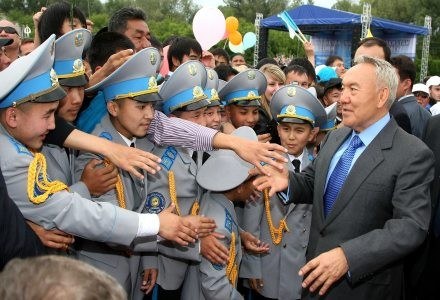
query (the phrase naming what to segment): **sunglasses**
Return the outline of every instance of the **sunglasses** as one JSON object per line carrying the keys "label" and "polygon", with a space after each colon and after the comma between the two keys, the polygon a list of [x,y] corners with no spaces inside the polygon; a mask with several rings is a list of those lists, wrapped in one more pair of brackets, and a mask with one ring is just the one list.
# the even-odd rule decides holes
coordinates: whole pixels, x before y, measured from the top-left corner
{"label": "sunglasses", "polygon": [[415,92],[413,93],[415,97],[417,97],[426,98],[424,99],[428,98],[429,95],[423,92]]}
{"label": "sunglasses", "polygon": [[12,34],[17,34],[17,30],[16,32],[15,28],[8,26],[4,27],[0,27],[0,34],[3,31],[5,31],[5,33]]}

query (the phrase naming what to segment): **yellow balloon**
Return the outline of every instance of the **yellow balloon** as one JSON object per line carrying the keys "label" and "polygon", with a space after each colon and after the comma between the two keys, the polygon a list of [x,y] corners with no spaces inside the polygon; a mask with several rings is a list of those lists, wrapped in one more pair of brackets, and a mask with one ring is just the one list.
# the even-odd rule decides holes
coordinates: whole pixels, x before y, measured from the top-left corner
{"label": "yellow balloon", "polygon": [[234,45],[238,45],[242,43],[242,36],[240,32],[236,31],[229,33],[229,41]]}
{"label": "yellow balloon", "polygon": [[227,18],[226,19],[226,32],[230,34],[231,33],[238,30],[239,24],[238,18],[231,16]]}

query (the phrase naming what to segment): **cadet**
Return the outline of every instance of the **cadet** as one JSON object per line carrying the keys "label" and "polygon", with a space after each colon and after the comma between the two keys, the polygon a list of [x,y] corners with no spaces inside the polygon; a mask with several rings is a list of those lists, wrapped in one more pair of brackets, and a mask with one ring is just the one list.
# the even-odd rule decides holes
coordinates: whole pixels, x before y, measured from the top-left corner
{"label": "cadet", "polygon": [[154,236],[159,233],[162,237],[172,239],[183,244],[194,241],[196,234],[187,222],[167,211],[158,218],[156,215],[140,214],[117,208],[107,203],[98,204],[83,198],[79,194],[69,192],[67,185],[59,181],[51,181],[47,174],[45,156],[38,152],[47,133],[55,127],[54,116],[59,100],[67,96],[59,84],[56,74],[52,69],[54,57],[54,34],[28,56],[16,60],[8,69],[0,73],[0,80],[3,84],[0,94],[0,164],[10,196],[20,209],[25,218],[48,229],[57,228],[71,234],[99,241],[111,242],[129,246],[136,237]]}
{"label": "cadet", "polygon": [[211,68],[206,68],[207,72],[207,80],[204,89],[205,94],[208,96],[209,103],[205,111],[206,128],[207,127],[217,130],[220,130],[221,126],[221,107],[220,99],[218,93],[219,81],[217,73]]}
{"label": "cadet", "polygon": [[[311,205],[300,204],[284,206],[278,199],[269,199],[268,191],[264,191],[263,203],[259,203],[261,208],[260,223],[261,240],[270,241],[270,253],[260,255],[261,277],[249,280],[251,287],[261,295],[256,294],[256,299],[301,299],[302,279],[297,273],[306,261],[305,254],[307,249],[311,216]],[[295,85],[288,85],[278,90],[274,95],[270,104],[271,112],[278,124],[277,128],[281,143],[288,151],[288,169],[294,172],[300,172],[310,164],[313,159],[306,147],[313,137],[313,128],[321,126],[326,120],[326,114],[324,108],[318,99],[307,90]]]}
{"label": "cadet", "polygon": [[260,101],[261,95],[265,92],[267,83],[266,79],[263,73],[258,70],[250,69],[240,73],[234,77],[220,90],[219,95],[220,99],[224,103],[226,112],[234,128],[245,126],[254,127],[259,118],[259,114],[258,110],[261,105]]}
{"label": "cadet", "polygon": [[[200,295],[193,295],[192,299],[243,299],[242,295],[236,289],[239,270],[242,254],[240,238],[239,236],[240,230],[234,208],[233,202],[243,202],[249,199],[250,195],[255,191],[251,179],[248,173],[252,166],[239,158],[235,153],[229,150],[219,150],[211,155],[211,156],[200,169],[197,175],[197,181],[202,187],[209,191],[202,197],[200,213],[204,215],[212,217],[218,225],[216,232],[226,236],[221,241],[229,250],[229,257],[227,265],[215,264],[203,257],[200,266],[200,273],[198,285],[191,289],[196,293],[201,291]],[[255,133],[251,128],[243,126],[235,130],[232,134],[252,140],[258,140]]]}
{"label": "cadet", "polygon": [[[171,146],[165,147],[156,145],[151,152],[162,159],[161,170],[153,175],[148,173],[148,193],[146,205],[146,211],[150,213],[158,213],[171,204],[175,204],[178,215],[197,215],[199,202],[201,195],[201,190],[196,182],[197,166],[192,158],[193,154],[189,149]],[[209,102],[203,91],[207,78],[206,68],[199,61],[187,61],[178,67],[168,80],[164,83],[160,90],[160,94],[163,100],[162,110],[167,116],[176,117],[204,126],[205,120],[204,112]],[[158,264],[158,291],[159,299],[175,299],[180,298],[182,284],[190,261],[200,261],[199,248],[198,243],[187,247],[178,247],[170,243],[161,243],[159,247]]]}
{"label": "cadet", "polygon": [[317,133],[315,144],[315,156],[316,156],[320,149],[320,145],[322,141],[328,132],[337,128],[337,106],[338,104],[336,102],[325,108],[326,116],[326,121],[322,124],[320,125],[318,135]]}
{"label": "cadet", "polygon": [[[74,122],[82,105],[84,94],[84,87],[87,83],[87,78],[85,74],[85,68],[82,61],[82,54],[86,46],[90,44],[91,34],[87,29],[78,29],[69,32],[59,38],[55,42],[55,55],[54,68],[60,84],[67,94],[60,102],[57,108],[56,115],[68,122]],[[46,157],[48,173],[52,180],[59,180],[69,186],[70,191],[76,192],[85,198],[90,199],[90,194],[99,195],[108,190],[114,186],[114,182],[108,187],[105,180],[100,185],[101,175],[107,175],[109,181],[116,177],[116,171],[112,164],[103,169],[94,168],[100,161],[90,162],[90,165],[84,169],[79,181],[75,180],[74,173],[74,161],[75,159],[74,150],[68,149],[69,154],[67,154],[65,149],[54,145],[43,145],[42,152]]]}

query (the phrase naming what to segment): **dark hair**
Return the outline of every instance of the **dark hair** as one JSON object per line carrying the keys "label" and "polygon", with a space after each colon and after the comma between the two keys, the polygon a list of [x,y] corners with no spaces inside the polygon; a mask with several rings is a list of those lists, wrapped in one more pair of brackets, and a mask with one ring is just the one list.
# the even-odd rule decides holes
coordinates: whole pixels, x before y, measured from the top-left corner
{"label": "dark hair", "polygon": [[362,46],[368,48],[374,46],[378,46],[382,48],[384,53],[384,59],[388,62],[390,62],[391,54],[391,50],[385,41],[379,38],[375,37],[369,37],[360,41],[358,45],[358,48]]}
{"label": "dark hair", "polygon": [[299,65],[290,65],[286,67],[285,67],[283,71],[286,76],[290,73],[293,72],[299,75],[301,75],[306,74],[307,76],[307,71],[303,66]]}
{"label": "dark hair", "polygon": [[93,73],[97,66],[103,66],[109,58],[112,55],[122,50],[129,49],[134,49],[134,45],[129,38],[122,34],[117,32],[102,32],[94,37],[89,48],[88,53],[88,61],[90,65]]}
{"label": "dark hair", "polygon": [[55,34],[58,39],[62,35],[61,32],[62,26],[66,19],[70,20],[71,17],[76,18],[81,22],[83,28],[86,28],[86,18],[83,12],[79,8],[75,7],[70,4],[66,2],[58,2],[49,6],[42,14],[40,20],[38,24],[38,30],[41,44],[51,36],[49,35]]}
{"label": "dark hair", "polygon": [[219,79],[221,79],[225,81],[227,81],[228,77],[237,75],[239,72],[235,69],[229,65],[220,65],[216,67],[213,69],[217,72]]}
{"label": "dark hair", "polygon": [[332,55],[328,57],[325,63],[326,66],[330,66],[337,60],[343,61],[343,60],[340,56],[334,55]]}
{"label": "dark hair", "polygon": [[306,70],[307,76],[309,77],[309,81],[311,78],[313,82],[314,80],[315,82],[316,76],[315,70],[313,66],[307,58],[295,58],[291,60],[288,66],[297,65],[301,66]]}
{"label": "dark hair", "polygon": [[184,56],[186,55],[190,55],[191,50],[200,55],[202,54],[202,49],[199,43],[194,39],[189,38],[185,37],[178,37],[170,46],[167,56],[170,71],[171,70],[172,70],[174,66],[172,60],[173,57],[177,59],[181,62],[182,61]]}
{"label": "dark hair", "polygon": [[130,7],[124,7],[115,12],[111,17],[108,23],[108,30],[121,33],[124,33],[127,27],[127,22],[130,20],[141,20],[146,21],[147,18],[145,13],[142,9],[138,8]]}
{"label": "dark hair", "polygon": [[277,61],[276,60],[272,58],[267,57],[262,59],[256,64],[255,69],[259,69],[264,65],[268,64],[272,64],[278,66],[279,66]]}
{"label": "dark hair", "polygon": [[391,63],[398,71],[399,76],[401,81],[406,79],[410,79],[411,81],[411,88],[416,79],[416,67],[413,61],[408,56],[402,55],[400,55],[395,57],[391,58]]}
{"label": "dark hair", "polygon": [[211,52],[215,57],[215,55],[224,57],[229,64],[230,60],[228,53],[225,49],[221,48],[216,48],[211,51]]}
{"label": "dark hair", "polygon": [[155,36],[151,36],[150,39],[151,46],[159,50],[159,51],[163,50],[163,48],[162,44]]}
{"label": "dark hair", "polygon": [[176,35],[172,35],[172,36],[167,37],[162,44],[164,48],[165,47],[169,45],[172,45],[176,40],[180,38],[180,37]]}

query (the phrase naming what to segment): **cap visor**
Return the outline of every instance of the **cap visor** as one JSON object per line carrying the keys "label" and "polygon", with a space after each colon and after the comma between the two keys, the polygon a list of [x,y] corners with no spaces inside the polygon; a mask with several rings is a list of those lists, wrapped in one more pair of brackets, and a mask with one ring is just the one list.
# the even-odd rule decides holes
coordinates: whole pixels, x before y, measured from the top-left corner
{"label": "cap visor", "polygon": [[86,76],[84,75],[79,76],[70,78],[60,78],[59,81],[60,85],[68,87],[81,87],[85,86],[88,82],[88,80]]}

